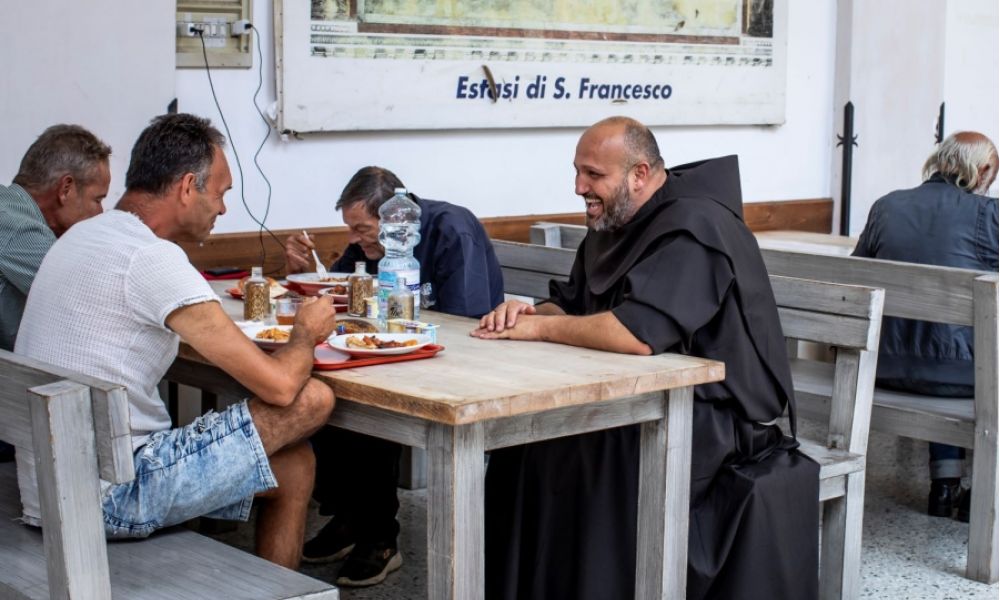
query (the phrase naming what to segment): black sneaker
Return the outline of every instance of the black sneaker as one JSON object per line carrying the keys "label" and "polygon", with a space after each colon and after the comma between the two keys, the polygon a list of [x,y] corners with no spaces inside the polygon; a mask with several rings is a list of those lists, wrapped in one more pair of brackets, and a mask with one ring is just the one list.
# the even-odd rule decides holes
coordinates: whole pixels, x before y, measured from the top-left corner
{"label": "black sneaker", "polygon": [[957,506],[961,489],[960,480],[949,478],[933,479],[931,488],[928,498],[928,507],[927,511],[928,515],[938,517],[952,517],[954,510]]}
{"label": "black sneaker", "polygon": [[348,587],[363,587],[375,585],[383,581],[389,573],[400,568],[402,564],[402,558],[397,549],[383,544],[376,545],[359,545],[350,554],[341,569],[336,580],[336,585]]}
{"label": "black sneaker", "polygon": [[958,502],[958,508],[955,519],[964,523],[968,523],[970,518],[971,493],[971,489],[962,489],[959,501]]}
{"label": "black sneaker", "polygon": [[3,441],[0,441],[0,463],[13,462],[15,459],[15,447]]}
{"label": "black sneaker", "polygon": [[354,549],[355,545],[353,537],[347,527],[336,523],[332,520],[320,530],[315,537],[304,544],[302,555],[303,562],[310,563],[330,563],[344,558]]}

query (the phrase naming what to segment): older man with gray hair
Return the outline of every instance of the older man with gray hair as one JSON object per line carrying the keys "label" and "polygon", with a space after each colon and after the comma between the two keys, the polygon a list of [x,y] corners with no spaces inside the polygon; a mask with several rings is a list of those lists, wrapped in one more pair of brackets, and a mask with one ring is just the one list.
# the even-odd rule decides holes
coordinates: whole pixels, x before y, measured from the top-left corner
{"label": "older man with gray hair", "polygon": [[[984,195],[997,176],[998,156],[995,145],[982,133],[963,131],[950,135],[927,160],[923,170],[924,183],[913,189],[893,191],[873,204],[854,255],[915,263],[994,271],[998,270],[998,200]],[[969,327],[885,317],[882,328],[876,384],[882,387],[945,397],[971,397],[974,392],[973,330]],[[928,515],[950,518],[956,510],[958,520],[968,521],[969,496],[961,492],[960,484],[965,449],[931,442],[930,447],[931,488],[928,500]]]}
{"label": "older man with gray hair", "polygon": [[[108,191],[110,180],[108,158],[112,149],[81,126],[64,124],[50,127],[31,145],[23,157],[17,174],[9,187],[0,185],[0,349],[12,351],[29,290],[43,258],[57,238],[76,222],[102,212],[102,202]],[[13,447],[0,440],[0,463],[13,459]]]}
{"label": "older man with gray hair", "polygon": [[28,293],[42,259],[59,236],[77,222],[102,212],[102,202],[108,192],[110,181],[109,161],[111,148],[81,126],[61,124],[50,127],[28,148],[10,187],[0,185],[0,349],[12,350]]}

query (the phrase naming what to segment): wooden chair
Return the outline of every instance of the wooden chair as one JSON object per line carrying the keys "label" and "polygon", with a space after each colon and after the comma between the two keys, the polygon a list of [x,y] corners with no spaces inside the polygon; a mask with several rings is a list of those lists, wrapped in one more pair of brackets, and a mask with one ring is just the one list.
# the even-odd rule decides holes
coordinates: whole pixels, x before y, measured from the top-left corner
{"label": "wooden chair", "polygon": [[[106,543],[101,509],[99,479],[119,484],[134,478],[127,397],[124,388],[0,350],[0,437],[17,447],[17,474],[12,464],[0,465],[0,580],[0,598],[175,598],[279,598],[338,599],[338,590],[323,582],[300,574],[182,528],[169,528],[144,540]],[[42,531],[19,524],[22,497],[39,499],[43,526]],[[37,474],[37,490],[26,477],[29,468]]]}
{"label": "wooden chair", "polygon": [[[773,276],[771,281],[785,338],[821,343],[835,349],[835,363],[817,367],[827,373],[832,399],[824,419],[828,425],[827,439],[823,442],[800,439],[803,451],[820,464],[820,502],[824,503],[820,582],[822,598],[857,598],[860,590],[859,580],[864,489],[864,472],[884,293],[879,289]],[[566,280],[575,255],[574,250],[498,241],[492,242],[504,273],[505,292],[535,298],[548,297],[548,282],[552,279]],[[794,382],[796,397],[816,392],[797,378]]]}

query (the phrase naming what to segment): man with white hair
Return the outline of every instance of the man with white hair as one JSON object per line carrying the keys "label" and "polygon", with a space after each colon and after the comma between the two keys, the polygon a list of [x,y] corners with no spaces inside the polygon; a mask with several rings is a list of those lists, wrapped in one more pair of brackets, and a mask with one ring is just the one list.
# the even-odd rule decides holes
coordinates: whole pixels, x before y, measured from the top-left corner
{"label": "man with white hair", "polygon": [[[982,133],[963,131],[950,135],[927,160],[923,170],[924,183],[913,189],[893,191],[875,202],[853,255],[915,263],[994,271],[998,270],[998,200],[984,196],[998,172],[998,155],[994,144]],[[877,386],[943,397],[971,397],[974,392],[973,332],[971,327],[887,317],[883,321],[877,373]],[[950,518],[956,509],[958,520],[968,521],[969,495],[959,496],[965,449],[942,444],[930,443],[930,474],[932,481],[928,502],[928,515]]]}

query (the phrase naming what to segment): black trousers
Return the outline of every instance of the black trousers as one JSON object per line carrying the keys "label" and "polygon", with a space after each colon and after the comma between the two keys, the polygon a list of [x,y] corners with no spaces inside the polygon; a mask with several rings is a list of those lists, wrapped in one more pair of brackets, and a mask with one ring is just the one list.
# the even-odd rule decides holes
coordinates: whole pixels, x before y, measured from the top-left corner
{"label": "black trousers", "polygon": [[316,484],[313,496],[321,504],[320,513],[334,516],[334,522],[354,533],[356,543],[367,544],[383,543],[396,547],[399,525],[395,518],[399,505],[396,488],[399,474],[399,461],[402,449],[400,444],[326,425],[311,438],[317,461]]}

